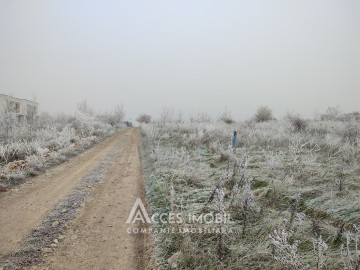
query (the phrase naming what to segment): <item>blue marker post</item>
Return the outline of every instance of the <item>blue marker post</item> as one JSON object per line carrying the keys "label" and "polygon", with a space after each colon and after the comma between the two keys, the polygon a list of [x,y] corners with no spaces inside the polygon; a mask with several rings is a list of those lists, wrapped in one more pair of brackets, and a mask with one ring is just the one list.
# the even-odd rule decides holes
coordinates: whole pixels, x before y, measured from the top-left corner
{"label": "blue marker post", "polygon": [[237,133],[238,132],[234,131],[233,143],[234,153],[236,148],[237,142]]}

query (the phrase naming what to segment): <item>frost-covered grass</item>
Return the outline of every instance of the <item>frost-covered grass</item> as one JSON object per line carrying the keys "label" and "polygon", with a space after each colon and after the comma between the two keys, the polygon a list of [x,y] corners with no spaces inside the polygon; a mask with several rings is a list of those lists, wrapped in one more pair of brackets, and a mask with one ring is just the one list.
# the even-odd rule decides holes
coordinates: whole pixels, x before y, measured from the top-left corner
{"label": "frost-covered grass", "polygon": [[[175,266],[174,259],[176,253],[177,269],[357,269],[360,257],[357,246],[358,238],[357,228],[360,222],[360,144],[359,121],[354,119],[341,120],[307,121],[303,128],[296,128],[290,119],[257,123],[253,122],[227,124],[223,122],[162,123],[143,124],[142,129],[146,158],[151,167],[151,172],[147,176],[147,193],[152,213],[176,212],[185,214],[194,213],[221,213],[222,209],[231,214],[234,224],[224,224],[222,233],[201,234],[197,233],[154,234],[156,262],[159,269],[169,269]],[[238,131],[238,144],[234,153],[230,147],[233,131]],[[184,225],[164,224],[153,224],[152,227],[171,228]]]}
{"label": "frost-covered grass", "polygon": [[81,103],[78,111],[75,116],[65,115],[51,116],[45,113],[29,121],[18,122],[16,115],[6,110],[0,113],[0,191],[28,177],[36,175],[47,166],[57,164],[79,153],[93,145],[103,138],[111,135],[124,126],[122,123],[123,113],[119,107],[117,113],[98,116],[88,107],[86,103]]}

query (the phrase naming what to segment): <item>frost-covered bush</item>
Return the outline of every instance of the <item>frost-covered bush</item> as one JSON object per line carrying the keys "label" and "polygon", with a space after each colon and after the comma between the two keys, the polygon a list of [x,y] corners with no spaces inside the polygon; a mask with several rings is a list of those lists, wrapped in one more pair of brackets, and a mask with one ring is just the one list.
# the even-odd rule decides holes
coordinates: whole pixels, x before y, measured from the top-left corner
{"label": "frost-covered bush", "polygon": [[270,120],[274,119],[272,112],[272,111],[269,107],[265,106],[261,106],[257,111],[255,115],[255,121],[260,122],[270,121]]}
{"label": "frost-covered bush", "polygon": [[78,106],[78,113],[75,115],[59,114],[55,117],[46,113],[42,113],[30,121],[20,121],[15,113],[12,112],[9,108],[5,108],[0,114],[0,172],[2,179],[21,179],[29,175],[36,175],[41,168],[45,167],[47,163],[56,164],[65,160],[67,157],[72,156],[92,146],[102,138],[111,135],[124,126],[122,122],[124,115],[123,108],[119,106],[110,114],[97,115],[92,108],[89,107],[85,101]]}
{"label": "frost-covered bush", "polygon": [[44,159],[42,157],[35,155],[31,155],[26,158],[26,161],[29,167],[33,168],[37,170],[39,170],[43,168],[44,166]]}
{"label": "frost-covered bush", "polygon": [[321,120],[337,120],[341,115],[341,111],[339,106],[334,106],[336,107],[328,107],[326,113],[321,115]]}
{"label": "frost-covered bush", "polygon": [[294,116],[290,118],[291,123],[294,128],[294,130],[299,132],[304,131],[307,127],[308,122],[300,117],[301,116]]}
{"label": "frost-covered bush", "polygon": [[155,139],[158,138],[159,134],[159,130],[152,125],[144,124],[143,124],[141,128],[141,130],[142,134],[146,136],[149,140],[150,142],[154,142]]}
{"label": "frost-covered bush", "polygon": [[14,151],[16,151],[13,147],[13,145],[9,144],[1,144],[0,147],[0,160],[4,163],[8,163],[8,162],[14,155]]}
{"label": "frost-covered bush", "polygon": [[93,109],[88,106],[86,102],[78,103],[78,111],[72,124],[75,129],[82,137],[95,136],[105,136],[113,134],[114,130],[124,127],[124,125],[122,122],[125,115],[124,111],[122,106],[117,106],[112,114],[95,115]]}
{"label": "frost-covered bush", "polygon": [[358,143],[360,139],[360,123],[357,121],[353,120],[351,121],[345,122],[345,127],[342,133],[342,135],[345,141],[353,145],[358,145]]}
{"label": "frost-covered bush", "polygon": [[294,232],[292,231],[287,231],[283,228],[279,229],[279,230],[275,229],[269,236],[270,242],[273,248],[274,259],[282,264],[287,269],[292,269],[296,270],[300,269],[304,269],[304,268],[297,251],[299,242],[295,240],[291,245],[289,240]]}
{"label": "frost-covered bush", "polygon": [[151,116],[146,114],[141,114],[141,116],[140,114],[136,120],[137,121],[140,123],[145,123],[147,124],[151,122]]}
{"label": "frost-covered bush", "polygon": [[74,123],[75,129],[80,133],[81,137],[85,137],[93,135],[93,133],[95,130],[96,120],[94,116],[83,112],[78,112],[77,116],[76,114],[76,119]]}

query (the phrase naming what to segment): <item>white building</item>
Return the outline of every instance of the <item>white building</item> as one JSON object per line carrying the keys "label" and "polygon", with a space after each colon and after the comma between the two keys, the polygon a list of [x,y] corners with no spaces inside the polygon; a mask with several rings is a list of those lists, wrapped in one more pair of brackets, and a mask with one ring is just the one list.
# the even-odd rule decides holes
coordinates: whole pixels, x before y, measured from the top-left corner
{"label": "white building", "polygon": [[0,94],[0,114],[6,111],[9,111],[15,113],[20,121],[31,119],[37,115],[38,111],[38,103],[34,101],[23,99],[16,98],[8,95],[2,94]]}

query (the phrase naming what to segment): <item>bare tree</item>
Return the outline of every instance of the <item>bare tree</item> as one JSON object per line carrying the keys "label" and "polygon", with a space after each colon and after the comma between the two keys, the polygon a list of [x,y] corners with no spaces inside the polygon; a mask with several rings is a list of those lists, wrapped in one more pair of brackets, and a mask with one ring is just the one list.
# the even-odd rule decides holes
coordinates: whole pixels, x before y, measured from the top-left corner
{"label": "bare tree", "polygon": [[172,122],[174,118],[174,111],[171,109],[167,108],[163,108],[160,116],[160,125],[162,125],[162,127],[165,123]]}
{"label": "bare tree", "polygon": [[78,112],[84,114],[86,114],[92,116],[95,114],[93,108],[89,105],[88,104],[86,100],[82,100],[84,101],[78,103],[77,106]]}
{"label": "bare tree", "polygon": [[328,107],[328,108],[325,114],[321,115],[321,120],[337,120],[341,114],[340,106],[335,106],[333,107]]}
{"label": "bare tree", "polygon": [[114,119],[116,124],[120,124],[124,120],[125,116],[124,106],[122,105],[117,105],[114,110]]}
{"label": "bare tree", "polygon": [[205,112],[199,112],[197,117],[197,121],[201,123],[207,123],[212,121],[212,119],[210,115],[209,115]]}

